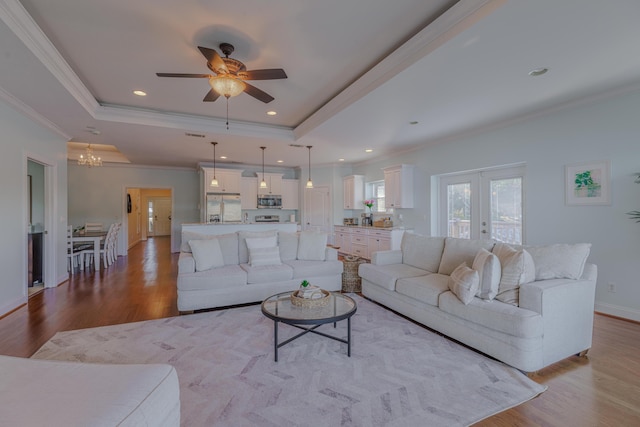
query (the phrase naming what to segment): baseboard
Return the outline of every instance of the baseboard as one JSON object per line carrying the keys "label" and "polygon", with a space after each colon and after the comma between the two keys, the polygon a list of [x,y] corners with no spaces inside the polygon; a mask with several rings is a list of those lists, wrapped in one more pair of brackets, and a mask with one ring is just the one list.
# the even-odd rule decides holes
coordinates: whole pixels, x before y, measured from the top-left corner
{"label": "baseboard", "polygon": [[631,309],[624,307],[603,303],[595,303],[595,311],[604,314],[625,319],[631,320],[636,322],[640,322],[640,311]]}
{"label": "baseboard", "polygon": [[22,296],[4,304],[0,305],[0,318],[4,317],[5,315],[9,314],[22,306],[27,303],[27,296]]}

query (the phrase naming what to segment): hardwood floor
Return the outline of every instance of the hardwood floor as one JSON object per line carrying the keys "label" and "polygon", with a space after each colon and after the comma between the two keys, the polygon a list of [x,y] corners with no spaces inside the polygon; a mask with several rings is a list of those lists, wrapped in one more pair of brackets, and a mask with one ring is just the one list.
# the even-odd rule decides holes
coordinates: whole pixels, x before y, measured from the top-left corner
{"label": "hardwood floor", "polygon": [[[127,257],[120,257],[115,264],[99,272],[81,272],[72,276],[70,281],[56,288],[48,288],[30,298],[28,304],[0,319],[0,354],[25,357],[29,357],[58,331],[93,327],[154,319],[179,315],[176,306],[176,294],[177,254],[170,254],[170,238],[161,237],[151,239],[132,248]],[[640,426],[640,324],[595,314],[594,343],[588,358],[572,357],[544,369],[533,376],[533,380],[548,386],[548,390],[536,399],[492,417],[476,425],[488,426]]]}

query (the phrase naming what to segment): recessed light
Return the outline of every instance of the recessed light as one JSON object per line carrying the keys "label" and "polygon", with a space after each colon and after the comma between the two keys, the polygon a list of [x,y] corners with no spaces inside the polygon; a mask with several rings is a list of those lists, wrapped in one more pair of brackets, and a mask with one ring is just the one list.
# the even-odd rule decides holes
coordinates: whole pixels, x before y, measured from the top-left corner
{"label": "recessed light", "polygon": [[277,160],[277,163],[282,163],[285,161],[281,160]]}
{"label": "recessed light", "polygon": [[147,93],[141,90],[134,90],[133,93],[138,96],[146,96],[147,94]]}
{"label": "recessed light", "polygon": [[267,111],[267,113],[266,114],[270,116],[274,116],[278,114],[277,113],[276,111]]}
{"label": "recessed light", "polygon": [[548,68],[539,68],[531,70],[528,74],[529,74],[529,76],[535,77],[540,76],[548,72]]}
{"label": "recessed light", "polygon": [[227,156],[222,155],[221,157],[220,155],[220,159],[227,159]]}
{"label": "recessed light", "polygon": [[346,160],[343,158],[338,159],[339,162],[343,162]]}
{"label": "recessed light", "polygon": [[373,152],[373,149],[365,149],[365,152],[368,153],[369,153]]}

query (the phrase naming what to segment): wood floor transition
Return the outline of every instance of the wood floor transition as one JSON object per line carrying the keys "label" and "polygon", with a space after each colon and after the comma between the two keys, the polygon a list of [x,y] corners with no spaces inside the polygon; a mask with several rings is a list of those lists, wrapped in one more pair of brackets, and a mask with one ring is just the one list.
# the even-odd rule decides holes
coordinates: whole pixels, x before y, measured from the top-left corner
{"label": "wood floor transition", "polygon": [[[29,357],[58,331],[86,328],[155,319],[179,315],[176,306],[176,280],[178,254],[170,254],[170,241],[168,237],[156,237],[130,248],[128,257],[119,257],[117,262],[108,268],[98,272],[92,270],[74,274],[69,281],[55,288],[48,288],[30,298],[27,304],[0,319],[0,354],[14,356]],[[481,426],[640,426],[640,324],[595,314],[594,343],[587,358],[571,357],[538,372],[531,379],[547,386],[548,390],[536,399],[504,412],[477,424]]]}

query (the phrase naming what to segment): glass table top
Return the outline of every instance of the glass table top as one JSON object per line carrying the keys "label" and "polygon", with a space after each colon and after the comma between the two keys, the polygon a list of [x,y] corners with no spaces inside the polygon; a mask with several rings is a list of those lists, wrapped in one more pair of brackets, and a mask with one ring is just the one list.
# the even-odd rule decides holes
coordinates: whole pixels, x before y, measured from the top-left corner
{"label": "glass table top", "polygon": [[288,323],[306,324],[319,323],[327,323],[344,319],[350,317],[356,310],[356,304],[353,299],[345,295],[334,292],[330,292],[329,300],[327,304],[320,307],[311,307],[311,308],[296,306],[291,301],[291,295],[293,291],[286,292],[274,295],[266,299],[262,304],[262,312],[271,319]]}

